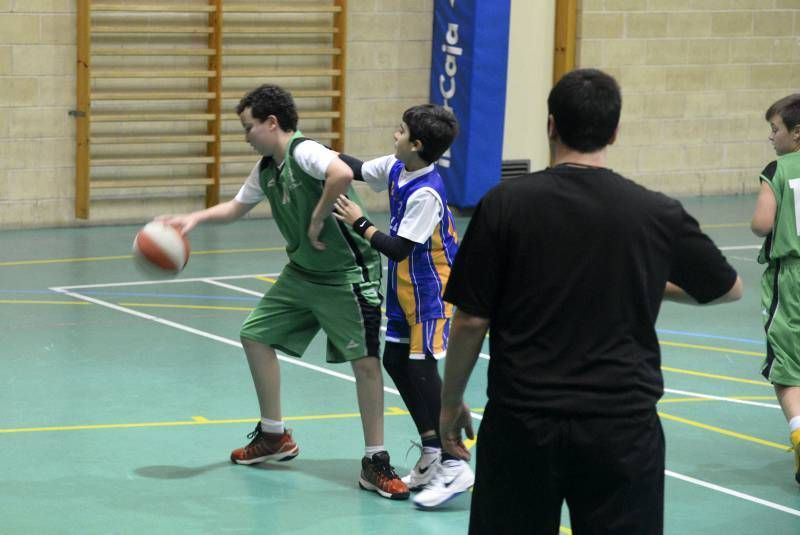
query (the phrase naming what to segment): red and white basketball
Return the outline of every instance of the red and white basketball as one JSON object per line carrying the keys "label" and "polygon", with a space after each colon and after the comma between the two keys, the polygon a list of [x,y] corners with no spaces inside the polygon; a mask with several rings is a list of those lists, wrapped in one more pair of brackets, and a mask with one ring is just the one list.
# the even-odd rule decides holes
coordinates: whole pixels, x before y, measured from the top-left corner
{"label": "red and white basketball", "polygon": [[190,245],[187,237],[181,234],[179,230],[174,227],[158,221],[154,221],[147,224],[137,233],[133,245],[134,258],[138,266],[142,268],[149,274],[176,274],[183,270],[188,261],[190,253]]}

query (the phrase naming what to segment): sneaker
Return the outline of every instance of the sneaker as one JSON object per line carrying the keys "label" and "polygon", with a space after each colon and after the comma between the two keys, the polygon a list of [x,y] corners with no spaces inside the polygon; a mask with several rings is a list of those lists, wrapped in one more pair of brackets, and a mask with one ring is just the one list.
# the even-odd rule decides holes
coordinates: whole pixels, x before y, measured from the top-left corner
{"label": "sneaker", "polygon": [[429,451],[427,452],[423,449],[420,457],[410,472],[406,476],[402,477],[402,481],[408,486],[410,490],[415,491],[420,490],[430,482],[436,470],[436,465],[440,462],[441,454],[440,450]]}
{"label": "sneaker", "polygon": [[797,429],[791,433],[790,438],[791,440],[795,463],[795,479],[798,484],[800,484],[800,429]]}
{"label": "sneaker", "polygon": [[253,439],[247,446],[233,450],[230,457],[232,462],[247,465],[259,463],[270,460],[281,461],[289,461],[299,454],[299,446],[293,441],[290,430],[285,430],[283,434],[263,432],[259,422],[254,431],[248,434],[246,438]]}
{"label": "sneaker", "polygon": [[359,485],[362,489],[376,492],[387,499],[403,500],[408,498],[410,493],[408,488],[398,476],[390,464],[390,460],[388,452],[382,451],[374,454],[371,458],[366,457],[362,458],[362,468],[359,480]]}
{"label": "sneaker", "polygon": [[435,473],[429,484],[414,497],[413,501],[415,506],[421,509],[432,509],[442,505],[472,487],[475,479],[474,474],[470,467],[465,461],[456,459],[447,459],[437,464]]}

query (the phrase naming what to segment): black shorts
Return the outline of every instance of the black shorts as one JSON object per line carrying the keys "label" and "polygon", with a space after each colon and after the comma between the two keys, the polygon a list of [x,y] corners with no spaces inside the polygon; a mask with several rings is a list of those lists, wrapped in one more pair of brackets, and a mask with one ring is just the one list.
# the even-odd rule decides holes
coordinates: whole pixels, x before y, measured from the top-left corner
{"label": "black shorts", "polygon": [[562,504],[566,500],[573,534],[661,535],[663,530],[664,474],[665,443],[662,428],[656,411],[625,417],[568,417],[537,414],[520,415],[490,405],[487,408],[480,426],[477,444],[476,479],[472,499],[469,534],[476,535],[558,534]]}

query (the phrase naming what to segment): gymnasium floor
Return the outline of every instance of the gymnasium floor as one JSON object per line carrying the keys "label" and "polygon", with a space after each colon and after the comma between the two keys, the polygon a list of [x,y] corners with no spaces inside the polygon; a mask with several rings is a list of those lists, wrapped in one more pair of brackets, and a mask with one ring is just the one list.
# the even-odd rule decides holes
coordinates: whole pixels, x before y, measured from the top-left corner
{"label": "gymnasium floor", "polygon": [[[240,323],[285,262],[282,241],[272,220],[196,228],[192,235],[193,254],[186,270],[176,280],[148,281],[134,269],[129,252],[136,226],[0,232],[0,452],[0,533],[175,533],[422,534],[466,533],[470,495],[462,495],[442,511],[418,512],[407,502],[393,502],[359,490],[356,483],[363,444],[350,368],[325,364],[323,338],[318,338],[302,360],[287,358],[282,365],[284,415],[302,450],[292,463],[244,467],[228,462],[229,451],[246,443],[257,417],[257,403],[238,338]],[[754,197],[687,199],[684,203],[723,249],[746,282],[745,298],[732,305],[707,309],[665,304],[658,322],[667,392],[659,407],[667,437],[666,532],[670,534],[800,534],[800,488],[793,480],[787,428],[772,391],[757,373],[764,352],[758,300],[757,244],[747,227]],[[416,461],[416,451],[407,452],[415,428],[387,378],[386,443],[401,474]],[[470,382],[467,401],[478,415],[484,405],[487,361],[481,358]],[[571,533],[565,508],[561,533]],[[373,214],[379,225],[386,228],[385,214]],[[462,234],[467,220],[459,219]]]}

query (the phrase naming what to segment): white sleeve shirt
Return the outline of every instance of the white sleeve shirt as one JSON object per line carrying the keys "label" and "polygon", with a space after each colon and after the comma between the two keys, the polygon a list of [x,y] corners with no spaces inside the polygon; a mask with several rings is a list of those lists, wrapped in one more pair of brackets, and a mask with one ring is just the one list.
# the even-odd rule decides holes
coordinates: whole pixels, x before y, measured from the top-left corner
{"label": "white sleeve shirt", "polygon": [[[336,156],[336,153],[317,142],[312,140],[305,140],[296,145],[293,156],[299,167],[307,174],[321,181],[325,180],[327,168]],[[247,179],[236,195],[235,200],[244,204],[255,204],[265,199],[265,194],[261,188],[259,179],[260,169],[260,160],[252,169]],[[282,167],[283,161],[278,167]]]}
{"label": "white sleeve shirt", "polygon": [[[430,238],[434,230],[441,220],[443,213],[443,204],[437,192],[433,188],[423,187],[411,194],[406,204],[405,212],[397,231],[397,235],[417,243],[424,243]],[[364,162],[362,166],[362,175],[366,183],[375,191],[382,191],[387,189],[389,176],[391,170],[398,160],[394,155],[388,155]],[[398,180],[398,185],[403,185],[417,177],[432,171],[432,165],[413,172],[409,172],[403,169]]]}

